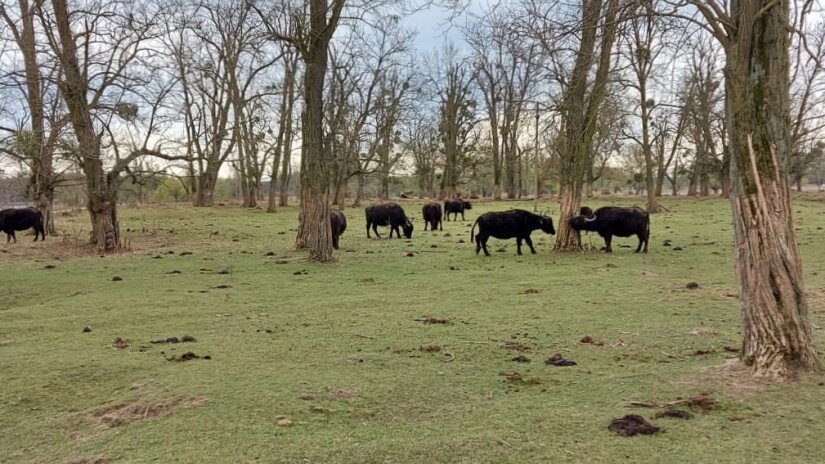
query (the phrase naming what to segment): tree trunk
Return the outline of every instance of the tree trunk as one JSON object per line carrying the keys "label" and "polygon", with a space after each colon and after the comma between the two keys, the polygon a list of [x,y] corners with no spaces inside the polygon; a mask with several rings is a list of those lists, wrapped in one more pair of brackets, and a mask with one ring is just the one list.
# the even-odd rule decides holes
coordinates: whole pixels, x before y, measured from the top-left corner
{"label": "tree trunk", "polygon": [[579,233],[570,227],[568,220],[579,214],[583,179],[592,148],[598,112],[605,95],[609,73],[612,48],[617,26],[616,18],[618,7],[618,0],[608,0],[604,22],[600,54],[592,91],[587,98],[587,86],[596,43],[596,34],[602,9],[602,0],[592,0],[582,5],[583,23],[582,38],[570,82],[563,98],[563,144],[560,162],[560,215],[554,249],[558,251],[573,251],[581,249]]}
{"label": "tree trunk", "polygon": [[106,174],[101,157],[100,140],[96,133],[89,105],[86,98],[89,87],[86,75],[81,72],[77,52],[77,45],[72,29],[66,0],[53,0],[54,19],[60,42],[58,54],[64,75],[59,87],[67,108],[74,133],[78,143],[78,149],[83,161],[83,169],[86,180],[88,201],[87,205],[92,219],[92,240],[100,250],[106,252],[117,251],[120,247],[120,235],[116,212],[118,178],[117,174]]}
{"label": "tree trunk", "polygon": [[203,173],[198,176],[197,188],[193,200],[193,206],[198,207],[211,207],[214,203],[214,192],[217,181],[217,173],[213,167],[210,167]]}
{"label": "tree trunk", "polygon": [[774,378],[788,378],[800,371],[821,369],[813,341],[800,257],[796,241],[785,164],[791,155],[789,77],[789,6],[787,0],[768,6],[771,1],[735,2],[731,4],[732,27],[736,32],[726,45],[726,104],[731,156],[732,203],[736,250],[736,269],[744,321],[744,339],[741,359],[756,375]]}
{"label": "tree trunk", "polygon": [[105,251],[115,251],[120,249],[121,243],[119,225],[117,217],[117,197],[116,192],[89,192],[88,209],[90,213],[92,225],[92,233],[91,242],[97,245],[98,248]]}
{"label": "tree trunk", "polygon": [[356,195],[354,199],[353,206],[356,207],[360,207],[364,194],[366,182],[366,177],[363,173],[359,172],[357,176],[357,186]]}
{"label": "tree trunk", "polygon": [[301,213],[299,217],[299,233],[296,239],[296,247],[309,249],[309,260],[324,262],[333,261],[333,251],[330,221],[329,176],[330,162],[327,149],[324,145],[323,126],[324,103],[323,98],[324,84],[328,60],[328,46],[344,0],[335,3],[337,13],[333,12],[333,23],[327,24],[328,5],[326,0],[310,0],[309,5],[309,15],[310,29],[307,47],[302,51],[305,63],[302,121],[302,134],[303,154],[301,174]]}

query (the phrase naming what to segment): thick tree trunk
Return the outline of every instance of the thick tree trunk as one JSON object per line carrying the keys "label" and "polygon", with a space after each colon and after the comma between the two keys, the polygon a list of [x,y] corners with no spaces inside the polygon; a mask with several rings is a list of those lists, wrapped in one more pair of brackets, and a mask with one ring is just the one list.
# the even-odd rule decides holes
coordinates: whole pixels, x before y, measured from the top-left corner
{"label": "thick tree trunk", "polygon": [[89,209],[92,225],[92,231],[91,242],[96,245],[100,250],[107,251],[118,251],[121,247],[121,240],[118,220],[117,217],[117,197],[116,193],[101,191],[96,192],[89,192],[88,211]]}
{"label": "thick tree trunk", "polygon": [[336,2],[339,6],[333,14],[332,24],[327,24],[328,0],[310,0],[309,5],[310,13],[309,17],[310,23],[309,44],[303,52],[305,64],[302,121],[302,137],[303,151],[301,175],[301,213],[299,217],[299,233],[296,239],[296,248],[308,248],[310,260],[325,262],[333,260],[333,252],[330,219],[329,176],[330,162],[327,149],[324,145],[323,124],[324,103],[323,92],[328,60],[328,45],[343,3]]}
{"label": "thick tree trunk", "polygon": [[744,321],[744,339],[741,359],[756,375],[775,378],[788,378],[800,371],[821,369],[813,341],[800,257],[796,241],[785,165],[791,154],[789,88],[789,6],[786,0],[769,6],[770,0],[749,2],[733,2],[731,14],[736,32],[726,47],[726,104],[731,156],[732,204],[736,251],[736,269]]}
{"label": "thick tree trunk", "polygon": [[568,221],[579,213],[584,176],[592,148],[598,112],[605,95],[609,73],[612,49],[617,27],[616,17],[618,8],[618,0],[608,0],[602,33],[602,42],[596,74],[589,97],[587,95],[588,79],[593,62],[597,31],[602,9],[602,0],[590,0],[582,5],[583,23],[584,29],[569,86],[565,93],[563,104],[563,148],[560,161],[560,215],[554,247],[555,251],[573,251],[581,249],[579,233],[571,228]]}
{"label": "thick tree trunk", "polygon": [[217,172],[213,169],[209,169],[198,176],[197,189],[193,198],[193,206],[198,207],[211,207],[214,203],[214,192],[217,181]]}

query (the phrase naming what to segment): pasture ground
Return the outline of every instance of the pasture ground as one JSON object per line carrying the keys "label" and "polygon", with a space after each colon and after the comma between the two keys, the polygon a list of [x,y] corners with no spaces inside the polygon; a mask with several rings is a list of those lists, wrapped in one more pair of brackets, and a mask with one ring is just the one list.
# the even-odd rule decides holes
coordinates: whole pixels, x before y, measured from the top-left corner
{"label": "pasture ground", "polygon": [[[119,217],[132,251],[102,258],[77,243],[88,234],[88,217],[82,213],[57,219],[65,236],[34,244],[30,235],[21,235],[19,245],[0,245],[0,463],[59,462],[309,462],[316,463],[415,462],[692,462],[821,462],[825,453],[825,377],[809,376],[783,386],[752,381],[729,362],[740,343],[740,319],[733,270],[729,203],[724,200],[664,199],[671,212],[653,216],[650,254],[635,255],[636,238],[615,239],[615,253],[554,254],[551,237],[534,233],[539,255],[515,256],[515,242],[491,240],[493,257],[475,256],[468,227],[480,212],[512,208],[516,203],[481,203],[468,213],[466,221],[445,223],[443,232],[423,232],[419,202],[403,203],[417,226],[412,240],[365,239],[363,209],[346,209],[349,223],[336,264],[307,263],[292,247],[297,217],[295,208],[274,214],[228,206],[201,210],[182,205],[122,209]],[[817,344],[824,349],[825,301],[825,203],[816,195],[794,200]],[[703,394],[715,402],[712,410],[690,409],[693,419],[650,418],[661,409],[628,407],[631,401],[667,403]],[[663,430],[654,436],[621,437],[607,430],[610,420],[628,414],[641,414]],[[571,367],[547,366],[544,361],[557,352],[579,364]],[[155,345],[149,341],[187,335],[197,342]],[[212,359],[167,360],[189,352]],[[424,322],[427,317],[449,319],[448,324]],[[583,240],[601,246],[601,239],[591,235]],[[629,206],[640,199],[613,200]],[[598,343],[580,343],[586,335]]]}

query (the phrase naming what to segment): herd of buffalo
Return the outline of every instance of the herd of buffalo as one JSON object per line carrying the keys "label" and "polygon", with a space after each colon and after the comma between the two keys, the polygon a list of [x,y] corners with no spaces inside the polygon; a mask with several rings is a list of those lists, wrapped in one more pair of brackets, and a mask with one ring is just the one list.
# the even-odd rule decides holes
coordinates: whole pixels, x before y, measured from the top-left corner
{"label": "herd of buffalo", "polygon": [[[637,236],[639,241],[636,252],[647,252],[650,232],[649,214],[639,207],[616,207],[610,206],[600,208],[594,211],[588,207],[581,207],[580,215],[569,219],[569,225],[577,231],[597,232],[605,241],[604,251],[612,253],[612,240],[613,236],[624,237]],[[476,246],[476,254],[483,250],[486,256],[490,256],[487,244],[490,237],[501,239],[516,239],[518,255],[522,254],[521,248],[523,242],[529,246],[531,253],[536,254],[530,235],[533,231],[540,230],[551,235],[556,234],[552,218],[548,216],[535,214],[521,209],[512,209],[507,211],[484,213],[477,218],[471,230],[471,240]],[[400,239],[402,230],[407,239],[411,239],[414,226],[402,207],[395,203],[383,203],[367,207],[365,211],[367,237],[371,239],[370,228],[379,239],[378,226],[390,226],[390,238],[395,234]],[[465,211],[473,209],[471,203],[464,200],[445,200],[443,210],[441,204],[433,202],[424,205],[422,209],[425,230],[443,230],[443,220],[449,221],[451,213],[454,221],[460,213],[463,221]],[[340,235],[346,228],[346,217],[338,210],[330,212],[330,218],[334,247],[338,249]]]}
{"label": "herd of buffalo", "polygon": [[[530,234],[537,229],[554,236],[555,232],[552,217],[536,214],[519,209],[505,211],[484,213],[477,218],[471,229],[471,240],[476,246],[476,254],[483,250],[486,256],[490,256],[487,244],[490,237],[501,239],[516,239],[517,253],[521,255],[522,242],[526,243],[532,254],[536,253]],[[609,206],[593,210],[587,207],[581,207],[580,215],[570,219],[569,224],[574,230],[596,232],[605,240],[605,252],[612,252],[612,240],[613,236],[624,237],[637,236],[639,241],[636,252],[647,252],[650,231],[648,213],[639,207],[617,207]],[[414,225],[401,206],[395,203],[384,203],[366,207],[366,236],[371,239],[370,228],[379,239],[378,226],[389,226],[391,239],[394,234],[400,239],[402,233],[409,240],[412,236]],[[7,233],[7,242],[16,241],[15,232],[34,228],[36,242],[39,238],[46,240],[41,213],[34,208],[0,209],[0,231]],[[465,220],[465,211],[473,209],[471,203],[464,200],[446,200],[443,207],[438,203],[428,203],[421,209],[426,230],[443,230],[443,220],[450,221],[450,214],[456,221],[458,214]],[[334,248],[339,249],[339,239],[346,229],[346,217],[341,211],[333,210],[330,214],[332,242]]]}

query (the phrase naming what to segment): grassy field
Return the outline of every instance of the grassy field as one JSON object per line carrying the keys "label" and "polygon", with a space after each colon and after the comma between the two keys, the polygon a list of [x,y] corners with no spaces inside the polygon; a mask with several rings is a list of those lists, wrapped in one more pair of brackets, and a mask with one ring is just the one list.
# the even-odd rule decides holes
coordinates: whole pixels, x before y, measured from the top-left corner
{"label": "grassy field", "polygon": [[[274,215],[227,206],[209,209],[169,206],[121,210],[121,222],[132,251],[102,258],[78,244],[89,233],[86,214],[58,218],[65,236],[34,244],[25,234],[18,245],[0,245],[0,463],[59,462],[310,462],[314,463],[527,462],[773,462],[796,463],[821,462],[825,453],[825,378],[813,375],[785,386],[752,381],[730,362],[740,343],[740,318],[733,272],[729,203],[722,200],[664,200],[671,212],[654,216],[649,255],[634,255],[636,238],[614,240],[615,253],[554,254],[550,235],[534,234],[538,255],[515,256],[515,241],[491,240],[493,257],[475,256],[468,228],[480,212],[510,208],[514,203],[479,203],[463,221],[445,223],[444,232],[423,232],[419,203],[403,203],[417,226],[412,240],[366,240],[362,209],[347,209],[349,223],[336,264],[311,264],[291,248],[298,215],[292,208]],[[824,348],[825,303],[825,203],[813,197],[794,201],[818,345]],[[666,403],[705,394],[715,403],[711,410],[692,409],[693,419],[651,419],[663,432],[650,436],[622,437],[607,430],[610,420],[631,413],[650,418],[661,409],[629,407],[631,401]],[[558,352],[578,365],[570,367],[547,366],[544,360]],[[150,341],[187,335],[197,338],[193,343],[157,344]],[[167,359],[189,352],[212,358],[173,363]],[[425,324],[427,317],[449,319],[448,324]],[[589,235],[584,240],[601,247],[601,238]],[[112,346],[119,336],[128,347]],[[639,200],[615,200],[629,206]],[[588,335],[597,343],[580,343]]]}

